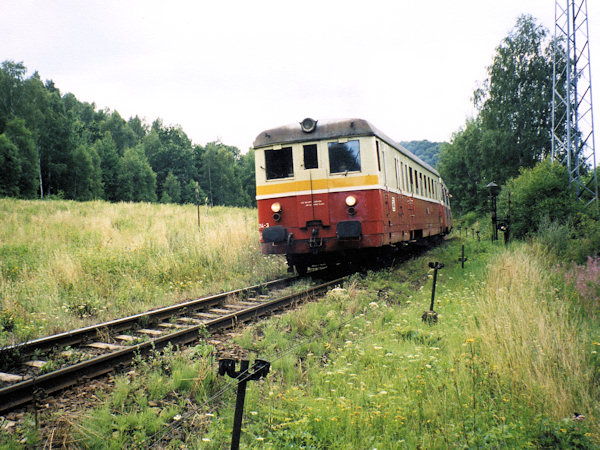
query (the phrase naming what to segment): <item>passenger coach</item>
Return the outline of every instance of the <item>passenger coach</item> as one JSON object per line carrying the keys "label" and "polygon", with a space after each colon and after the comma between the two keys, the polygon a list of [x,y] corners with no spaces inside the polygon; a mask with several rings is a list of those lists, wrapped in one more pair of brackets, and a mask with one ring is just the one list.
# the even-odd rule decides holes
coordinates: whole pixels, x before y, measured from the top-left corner
{"label": "passenger coach", "polygon": [[451,230],[452,224],[448,192],[437,171],[363,119],[352,119],[320,122],[306,118],[300,123],[267,130],[259,134],[254,143],[255,154],[257,203],[262,252],[266,254],[285,254],[290,268],[295,267],[299,274],[305,273],[309,266],[326,263],[331,264],[354,258],[364,258],[369,251],[394,248],[401,244],[446,234]]}

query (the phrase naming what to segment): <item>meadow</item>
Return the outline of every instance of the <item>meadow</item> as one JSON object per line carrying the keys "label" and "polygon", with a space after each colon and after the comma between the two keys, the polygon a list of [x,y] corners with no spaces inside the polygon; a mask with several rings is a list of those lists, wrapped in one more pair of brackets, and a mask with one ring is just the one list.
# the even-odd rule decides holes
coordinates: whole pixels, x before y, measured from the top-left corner
{"label": "meadow", "polygon": [[282,259],[262,257],[258,245],[256,209],[201,206],[199,227],[196,207],[140,203],[75,202],[58,200],[48,201],[32,201],[0,199],[0,346],[99,322],[200,296],[234,288],[286,274]]}

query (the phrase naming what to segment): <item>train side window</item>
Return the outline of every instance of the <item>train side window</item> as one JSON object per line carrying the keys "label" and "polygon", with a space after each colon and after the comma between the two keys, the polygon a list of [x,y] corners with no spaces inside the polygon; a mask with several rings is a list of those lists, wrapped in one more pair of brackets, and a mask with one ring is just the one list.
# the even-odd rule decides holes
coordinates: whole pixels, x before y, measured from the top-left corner
{"label": "train side window", "polygon": [[376,149],[377,161],[378,171],[381,172],[380,155],[379,145],[379,141],[376,141]]}
{"label": "train side window", "polygon": [[399,161],[396,157],[394,161],[395,163],[396,185],[399,190],[401,186],[400,176],[400,172]]}
{"label": "train side window", "polygon": [[332,173],[341,173],[352,172],[361,170],[360,151],[359,140],[352,140],[345,143],[329,142],[328,144],[330,171]]}
{"label": "train side window", "polygon": [[292,149],[290,146],[279,150],[265,150],[266,180],[292,177],[294,174],[293,170]]}
{"label": "train side window", "polygon": [[419,173],[419,183],[421,187],[420,191],[420,195],[423,195],[423,178],[421,173]]}
{"label": "train side window", "polygon": [[409,171],[410,185],[410,190],[413,194],[414,192],[413,173],[413,171],[412,167],[409,167]]}
{"label": "train side window", "polygon": [[400,176],[402,188],[402,190],[405,190],[406,188],[406,183],[404,177],[404,164],[402,161],[400,164]]}
{"label": "train side window", "polygon": [[415,169],[415,193],[418,194],[419,194],[419,184],[418,177],[418,173]]}
{"label": "train side window", "polygon": [[314,144],[303,145],[304,155],[304,169],[313,169],[318,168],[317,146],[318,145]]}

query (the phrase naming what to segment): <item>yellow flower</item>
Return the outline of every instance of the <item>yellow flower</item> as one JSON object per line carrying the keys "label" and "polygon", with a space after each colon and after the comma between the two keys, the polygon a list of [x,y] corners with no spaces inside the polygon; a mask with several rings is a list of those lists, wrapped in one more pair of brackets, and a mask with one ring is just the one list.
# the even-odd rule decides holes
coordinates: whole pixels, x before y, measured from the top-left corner
{"label": "yellow flower", "polygon": [[474,341],[474,339],[473,338],[469,338],[464,342],[469,343],[475,342]]}

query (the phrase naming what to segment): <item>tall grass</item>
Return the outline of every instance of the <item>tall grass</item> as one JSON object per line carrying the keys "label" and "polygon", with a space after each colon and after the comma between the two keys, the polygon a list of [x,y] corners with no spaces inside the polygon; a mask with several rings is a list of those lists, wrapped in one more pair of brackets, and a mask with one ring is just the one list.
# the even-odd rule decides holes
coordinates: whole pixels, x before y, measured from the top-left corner
{"label": "tall grass", "polygon": [[[471,447],[514,448],[519,447],[596,448],[600,393],[596,385],[600,367],[597,355],[599,332],[593,321],[581,314],[575,293],[545,263],[547,256],[538,248],[520,245],[509,249],[471,240],[454,242],[395,270],[372,274],[328,295],[327,301],[308,305],[301,311],[258,326],[254,331],[248,330],[238,343],[274,363],[271,375],[250,389],[244,441],[250,448],[428,448]],[[422,311],[428,307],[431,284],[422,285],[426,264],[432,260],[445,261],[446,267],[438,274],[438,296],[435,307],[441,318],[436,326],[425,326],[420,319]],[[231,411],[227,411],[204,439],[206,448],[219,448],[227,443]],[[464,272],[457,263],[460,243],[466,244],[469,261]],[[575,412],[586,417],[582,423],[570,420]]]}
{"label": "tall grass", "polygon": [[556,279],[557,275],[543,261],[544,254],[539,247],[517,247],[516,249],[502,252],[489,268],[486,287],[483,291],[478,316],[479,338],[485,351],[485,357],[498,371],[513,380],[516,392],[531,398],[537,397],[543,399],[548,416],[556,418],[572,416],[574,412],[586,411],[591,420],[598,420],[600,411],[597,402],[600,394],[595,377],[598,370],[593,361],[595,353],[594,337],[598,332],[589,321],[585,321],[577,298]]}
{"label": "tall grass", "polygon": [[223,207],[201,208],[200,227],[197,222],[197,212],[195,206],[93,202],[82,203],[67,201],[29,201],[0,199],[0,294],[1,298],[0,345],[89,324],[202,295],[281,275],[286,271],[280,258],[265,258],[260,253],[255,210]]}
{"label": "tall grass", "polygon": [[[325,298],[243,330],[235,340],[251,357],[269,360],[273,366],[267,378],[248,384],[242,441],[246,448],[558,448],[597,448],[600,441],[599,411],[600,335],[594,316],[584,313],[575,290],[547,263],[549,256],[538,247],[518,243],[508,248],[468,239],[452,239],[440,248],[395,268],[356,276],[342,288],[331,291]],[[104,404],[74,421],[73,429],[64,433],[76,437],[80,446],[96,448],[113,438],[122,447],[142,447],[157,443],[150,436],[162,429],[166,439],[157,445],[199,448],[224,448],[230,443],[235,387],[230,379],[215,378],[217,367],[210,364],[210,349],[204,346],[200,354],[207,360],[183,377],[194,382],[192,391],[178,383],[175,367],[193,367],[199,354],[177,356],[178,363],[153,359],[139,383],[138,372],[122,377]],[[428,269],[428,261],[443,261],[446,267],[439,272],[435,307],[440,319],[434,326],[422,322],[422,312],[429,308],[432,274]],[[168,427],[179,414],[191,422],[172,432]],[[458,260],[462,243],[466,246],[467,264],[463,271]],[[193,424],[210,419],[207,431]],[[585,416],[584,421],[572,421],[574,412]],[[211,395],[225,383],[232,388]],[[191,391],[203,392],[201,399]]]}

